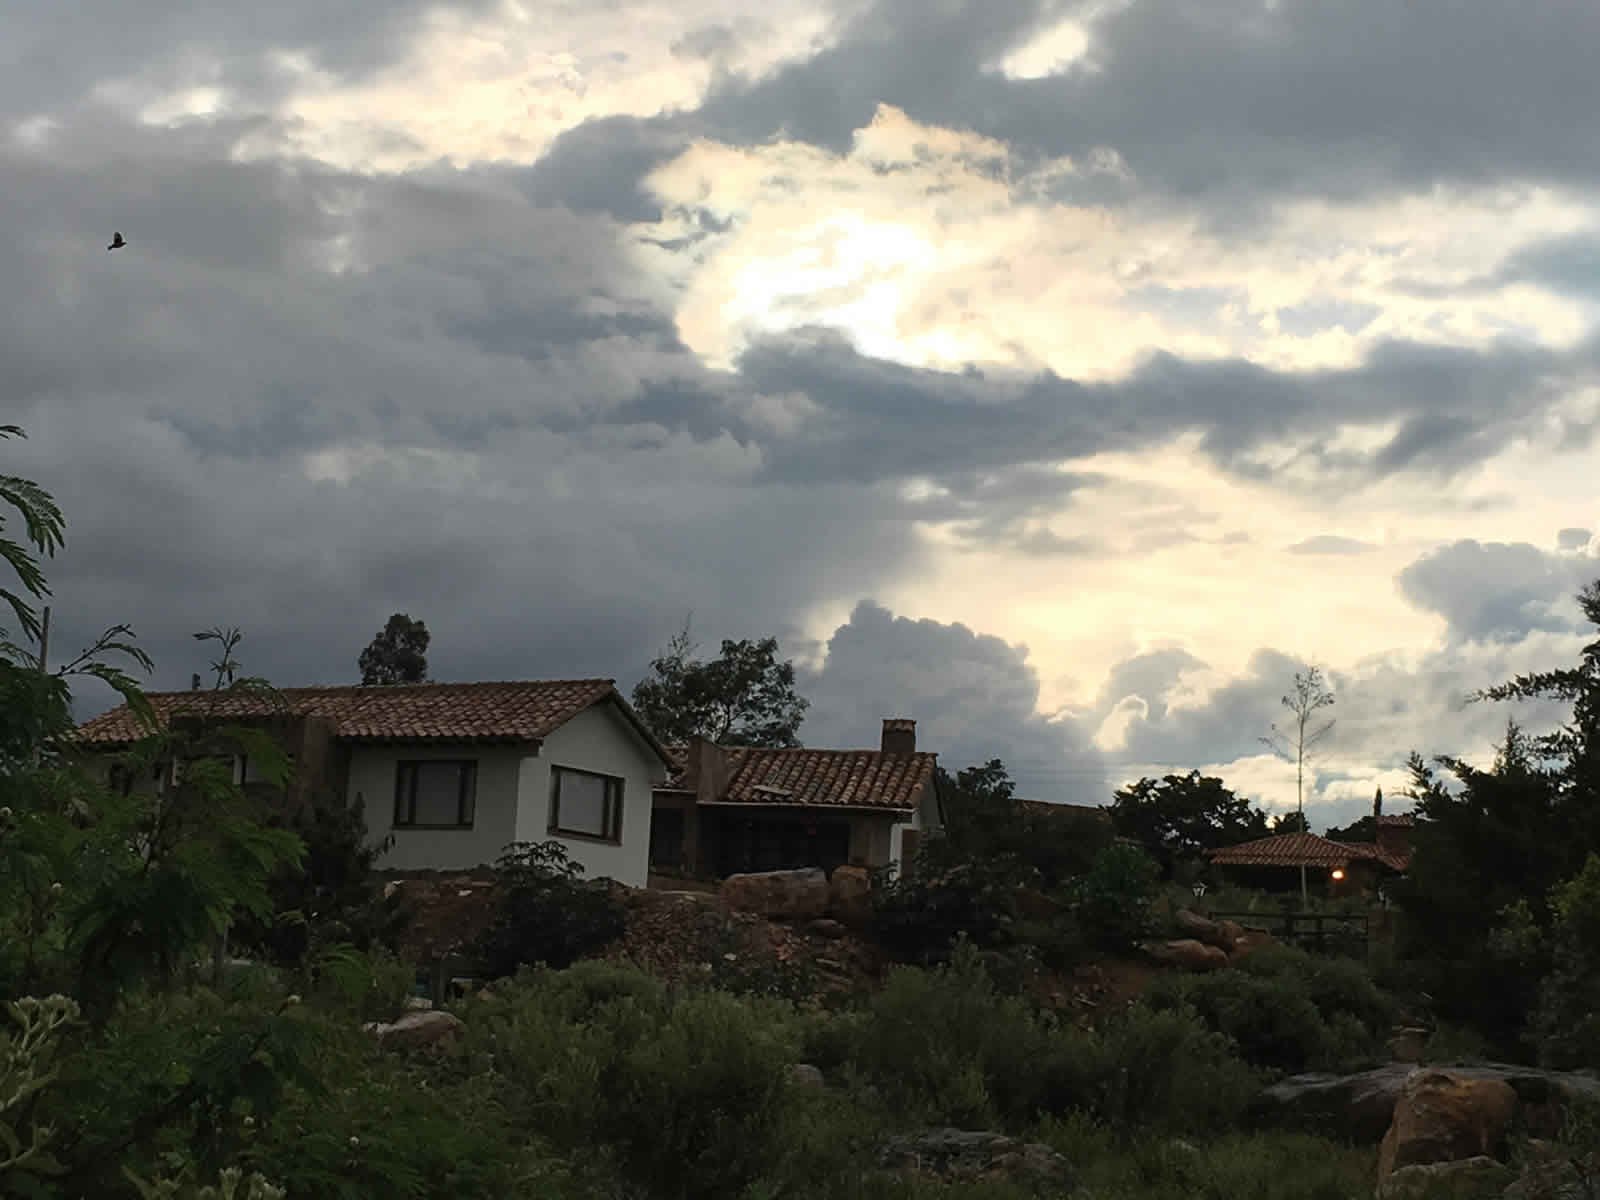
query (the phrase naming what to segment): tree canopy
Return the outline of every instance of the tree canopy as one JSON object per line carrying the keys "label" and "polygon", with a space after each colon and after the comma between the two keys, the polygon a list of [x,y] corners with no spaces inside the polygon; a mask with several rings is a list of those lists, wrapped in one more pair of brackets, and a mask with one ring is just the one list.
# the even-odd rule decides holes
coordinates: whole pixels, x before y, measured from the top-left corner
{"label": "tree canopy", "polygon": [[1205,851],[1269,835],[1267,815],[1225,786],[1220,778],[1204,776],[1196,769],[1185,775],[1169,774],[1159,780],[1147,776],[1117,791],[1109,811],[1118,835],[1139,841],[1169,876],[1180,862],[1199,858]]}
{"label": "tree canopy", "polygon": [[413,619],[403,613],[393,613],[384,627],[361,654],[358,661],[362,684],[367,686],[426,682],[427,674],[426,652],[432,638],[423,621]]}
{"label": "tree canopy", "polygon": [[687,628],[673,637],[664,651],[651,662],[649,674],[633,689],[632,701],[643,722],[666,743],[681,743],[698,734],[723,745],[780,748],[799,746],[798,731],[810,703],[796,693],[794,664],[780,659],[777,638],[754,640],[723,640],[718,658],[707,660],[696,659]]}

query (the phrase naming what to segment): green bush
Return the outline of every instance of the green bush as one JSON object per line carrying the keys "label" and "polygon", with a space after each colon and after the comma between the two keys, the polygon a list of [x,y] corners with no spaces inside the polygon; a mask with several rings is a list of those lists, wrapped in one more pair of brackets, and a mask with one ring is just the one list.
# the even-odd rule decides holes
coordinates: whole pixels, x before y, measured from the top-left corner
{"label": "green bush", "polygon": [[739,1195],[778,1152],[788,1067],[796,1058],[797,1026],[787,1005],[703,991],[672,992],[637,971],[599,963],[582,963],[565,972],[527,974],[470,1012],[475,1049],[499,1064],[533,1123],[562,1148],[590,1157],[599,1150],[622,1176],[662,1197]]}
{"label": "green bush", "polygon": [[1075,882],[1072,890],[1077,923],[1099,947],[1111,950],[1125,949],[1147,935],[1151,926],[1151,904],[1159,889],[1160,869],[1154,860],[1139,847],[1117,842],[1105,848],[1095,856],[1087,873]]}
{"label": "green bush", "polygon": [[[1190,1143],[1179,1140],[1149,1139],[1133,1147],[1097,1156],[1085,1164],[1081,1194],[1100,1200],[1313,1200],[1341,1200],[1370,1195],[1375,1156],[1370,1149],[1352,1149],[1310,1136],[1274,1133],[1225,1135],[1213,1141]],[[1059,1146],[1057,1134],[1045,1129],[1044,1139]]]}
{"label": "green bush", "polygon": [[1023,998],[999,994],[973,946],[963,942],[948,965],[930,970],[905,967],[893,969],[882,991],[870,999],[859,1016],[839,1019],[835,1045],[821,1047],[824,1059],[849,1062],[879,1089],[887,1104],[925,1123],[977,1128],[1030,1122],[1048,1102],[1052,1075],[1064,1068],[1066,1041],[1053,1037],[1049,1023]]}
{"label": "green bush", "polygon": [[625,910],[603,881],[581,881],[582,867],[571,860],[560,842],[552,840],[540,843],[515,843],[496,862],[502,898],[494,920],[477,941],[472,952],[490,977],[514,975],[519,967],[540,965],[561,969],[616,939],[625,931]]}
{"label": "green bush", "polygon": [[[1138,1002],[1123,1013],[1097,1027],[1076,1052],[1084,1088],[1076,1105],[1123,1134],[1145,1129],[1175,1132],[1206,1132],[1223,1128],[1240,1116],[1260,1085],[1259,1077],[1237,1057],[1230,1039],[1208,1029],[1194,1013],[1180,1009],[1160,1011]],[[1054,1111],[1065,1111],[1069,1105],[1058,1102]]]}
{"label": "green bush", "polygon": [[1379,990],[1363,967],[1354,961],[1325,958],[1280,945],[1255,952],[1234,969],[1195,975],[1168,974],[1157,978],[1146,998],[1156,1009],[1190,1008],[1212,1029],[1232,1039],[1244,1059],[1253,1065],[1292,1073],[1312,1069],[1353,1069],[1376,1056],[1397,1012],[1393,1001]]}
{"label": "green bush", "polygon": [[1542,1061],[1553,1067],[1600,1067],[1600,855],[1590,855],[1582,871],[1555,890],[1551,895],[1553,967],[1541,985],[1538,1006],[1531,1023]]}

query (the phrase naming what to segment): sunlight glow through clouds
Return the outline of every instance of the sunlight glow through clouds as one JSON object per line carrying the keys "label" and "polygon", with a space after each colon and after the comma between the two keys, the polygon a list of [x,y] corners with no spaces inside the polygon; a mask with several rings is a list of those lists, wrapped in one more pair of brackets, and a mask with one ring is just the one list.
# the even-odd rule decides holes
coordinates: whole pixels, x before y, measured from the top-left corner
{"label": "sunlight glow through clouds", "polygon": [[[994,139],[925,125],[886,104],[843,156],[793,141],[741,148],[702,141],[649,178],[668,215],[647,236],[691,247],[654,260],[680,282],[679,335],[710,363],[729,367],[751,336],[810,325],[840,329],[865,353],[912,365],[954,370],[969,363],[1042,369],[1085,380],[1120,375],[1155,350],[1197,359],[1237,356],[1280,370],[1351,367],[1385,339],[1476,347],[1511,334],[1552,346],[1571,346],[1589,325],[1581,302],[1526,284],[1492,282],[1494,271],[1512,252],[1544,237],[1600,227],[1600,212],[1587,202],[1543,189],[1436,190],[1430,194],[1342,205],[1316,200],[1288,200],[1261,228],[1233,238],[1207,231],[1197,219],[1130,205],[1117,209],[1057,199],[1095,171],[1122,174],[1109,151],[1078,164],[1064,159],[1024,169]],[[702,216],[728,231],[705,235]]]}

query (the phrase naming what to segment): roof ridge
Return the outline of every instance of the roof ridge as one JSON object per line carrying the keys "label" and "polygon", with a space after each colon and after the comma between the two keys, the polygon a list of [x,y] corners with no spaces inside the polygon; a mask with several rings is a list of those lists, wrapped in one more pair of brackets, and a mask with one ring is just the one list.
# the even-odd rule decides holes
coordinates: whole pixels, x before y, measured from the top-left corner
{"label": "roof ridge", "polygon": [[[387,684],[323,684],[270,686],[270,690],[282,693],[322,693],[333,692],[392,693],[408,690],[428,690],[544,686],[604,685],[615,686],[614,678],[598,677],[573,678],[472,681],[457,681]],[[228,694],[225,689],[204,688],[144,692],[145,698],[190,696],[201,697],[217,694]]]}

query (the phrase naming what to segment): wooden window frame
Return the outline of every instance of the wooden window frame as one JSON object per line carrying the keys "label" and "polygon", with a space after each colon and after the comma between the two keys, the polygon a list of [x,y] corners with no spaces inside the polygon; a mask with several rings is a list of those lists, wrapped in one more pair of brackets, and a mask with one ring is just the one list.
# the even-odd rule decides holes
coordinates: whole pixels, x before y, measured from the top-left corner
{"label": "wooden window frame", "polygon": [[[552,765],[548,833],[563,838],[574,838],[603,844],[620,845],[622,841],[625,783],[624,778],[578,768]],[[606,789],[602,815],[603,832],[600,836],[587,831],[562,828],[560,821],[560,793],[562,777],[568,774],[596,778],[605,782]]]}
{"label": "wooden window frame", "polygon": [[[399,829],[440,830],[469,830],[474,827],[476,810],[477,759],[405,759],[396,763],[394,804],[392,828]],[[419,823],[415,821],[417,781],[420,768],[454,766],[458,771],[457,821],[453,823]]]}

